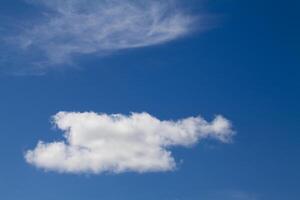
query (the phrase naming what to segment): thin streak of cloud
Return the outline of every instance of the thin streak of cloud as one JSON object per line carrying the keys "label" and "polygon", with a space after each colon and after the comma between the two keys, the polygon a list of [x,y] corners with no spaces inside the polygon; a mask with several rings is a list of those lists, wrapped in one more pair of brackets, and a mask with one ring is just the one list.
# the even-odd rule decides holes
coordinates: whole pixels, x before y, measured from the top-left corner
{"label": "thin streak of cloud", "polygon": [[63,0],[48,1],[44,0],[27,0],[27,2],[37,7],[42,14],[41,19],[35,20],[31,19],[25,23],[26,25],[20,28],[19,34],[10,36],[5,38],[12,51],[11,53],[15,55],[17,61],[13,61],[8,59],[7,63],[14,62],[30,66],[32,65],[41,70],[45,68],[73,64],[75,55],[84,55],[91,54],[100,56],[104,56],[119,50],[133,48],[138,48],[166,43],[184,36],[194,31],[196,22],[199,25],[198,30],[204,30],[208,23],[206,22],[201,25],[202,16],[195,16],[190,14],[180,7],[175,0],[169,0],[165,1],[157,0],[152,1],[144,0],[131,1],[127,0]]}

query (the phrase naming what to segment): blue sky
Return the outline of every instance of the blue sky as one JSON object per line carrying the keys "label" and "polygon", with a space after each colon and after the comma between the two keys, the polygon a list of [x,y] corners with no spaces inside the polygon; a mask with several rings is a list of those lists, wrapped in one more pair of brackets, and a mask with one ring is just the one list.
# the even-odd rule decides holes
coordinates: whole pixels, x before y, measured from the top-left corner
{"label": "blue sky", "polygon": [[[224,200],[299,199],[300,138],[299,133],[300,110],[299,55],[299,4],[295,1],[285,2],[277,0],[253,1],[224,0],[220,2],[211,0],[171,1],[164,4],[153,4],[147,0],[148,7],[132,1],[132,7],[127,7],[129,1],[117,1],[108,5],[100,1],[95,5],[88,1],[69,1],[71,8],[58,1],[50,5],[42,1],[2,0],[0,8],[0,62],[0,135],[0,153],[2,160],[0,167],[0,199],[14,200],[21,199],[54,199],[157,200]],[[115,13],[113,17],[97,10],[99,5]],[[50,118],[65,110],[65,114],[54,122]],[[84,2],[78,11],[72,2]],[[43,152],[37,145],[38,141],[44,141]],[[214,124],[217,115],[222,115],[222,120]],[[144,156],[136,157],[131,147]],[[68,137],[64,128],[73,128]],[[137,121],[133,120],[131,112],[137,113]],[[90,143],[106,141],[104,146]],[[80,162],[71,162],[66,154]],[[106,155],[107,159],[101,159],[95,155]],[[127,133],[131,136],[123,137],[122,133]],[[52,147],[58,147],[56,155]],[[125,7],[130,12],[121,12]],[[122,115],[116,118],[110,114]]]}

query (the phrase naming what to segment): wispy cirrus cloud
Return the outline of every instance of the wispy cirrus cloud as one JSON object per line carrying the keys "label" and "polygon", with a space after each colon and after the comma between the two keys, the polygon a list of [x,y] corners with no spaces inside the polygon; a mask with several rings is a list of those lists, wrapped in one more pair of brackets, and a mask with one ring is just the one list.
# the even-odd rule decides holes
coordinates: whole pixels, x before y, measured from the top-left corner
{"label": "wispy cirrus cloud", "polygon": [[133,113],[129,116],[120,114],[112,115],[89,112],[84,113],[66,112],[60,112],[53,117],[53,121],[56,126],[64,132],[65,141],[59,141],[47,143],[40,141],[34,149],[26,152],[25,157],[27,162],[37,167],[47,170],[69,173],[92,173],[97,174],[105,172],[121,173],[126,171],[141,172],[166,171],[173,170],[176,166],[175,160],[169,148],[179,146],[186,147],[194,145],[203,139],[211,138],[224,143],[230,142],[234,133],[232,129],[230,121],[221,116],[217,116],[212,122],[208,122],[200,117],[190,117],[176,121],[168,120],[160,120],[147,113]]}
{"label": "wispy cirrus cloud", "polygon": [[[39,12],[42,14],[40,19],[26,21],[26,25],[18,30],[19,33],[5,38],[13,52],[24,65],[34,65],[41,68],[49,66],[54,66],[70,64],[74,59],[74,55],[94,54],[102,56],[124,49],[143,47],[165,43],[186,35],[193,31],[195,26],[195,22],[201,20],[201,16],[193,16],[177,5],[176,0],[169,0],[165,1],[159,0],[138,0],[134,1],[126,0],[56,0],[52,1],[40,0],[27,0],[27,2],[37,7]],[[206,29],[205,25],[200,23],[198,29]]]}
{"label": "wispy cirrus cloud", "polygon": [[258,194],[253,192],[237,189],[220,189],[222,190],[207,191],[203,191],[202,194],[201,199],[208,200],[212,200],[210,199],[217,200],[221,199],[224,200],[257,200],[264,199]]}

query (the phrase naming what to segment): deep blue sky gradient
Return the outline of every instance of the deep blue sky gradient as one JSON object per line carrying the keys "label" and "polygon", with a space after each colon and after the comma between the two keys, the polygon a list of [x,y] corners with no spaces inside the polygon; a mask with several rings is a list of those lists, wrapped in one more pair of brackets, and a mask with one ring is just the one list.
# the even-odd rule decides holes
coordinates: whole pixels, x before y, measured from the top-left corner
{"label": "deep blue sky gradient", "polygon": [[[281,200],[285,199],[298,200],[300,196],[300,51],[299,1],[263,0],[227,0],[221,1],[207,0],[206,10],[219,15],[218,27],[203,33],[195,33],[188,37],[167,44],[144,48],[122,51],[103,58],[92,55],[78,58],[77,62],[81,69],[53,70],[42,76],[12,76],[4,72],[0,76],[0,158],[0,199],[11,200],[27,199],[34,200],[128,200]],[[148,112],[161,119],[175,119],[200,114],[209,119],[220,113],[231,120],[237,133],[232,144],[227,145],[206,141],[190,149],[177,148],[173,150],[174,156],[180,164],[175,172],[139,174],[129,173],[117,175],[72,175],[44,172],[25,163],[23,155],[25,151],[35,146],[38,140],[51,141],[61,139],[61,132],[51,129],[50,117],[59,111],[92,111],[110,113]],[[0,10],[3,27],[7,18],[32,15],[31,8],[18,0],[2,0]],[[189,2],[196,11],[201,1],[194,0]],[[2,72],[8,66],[0,66]]]}

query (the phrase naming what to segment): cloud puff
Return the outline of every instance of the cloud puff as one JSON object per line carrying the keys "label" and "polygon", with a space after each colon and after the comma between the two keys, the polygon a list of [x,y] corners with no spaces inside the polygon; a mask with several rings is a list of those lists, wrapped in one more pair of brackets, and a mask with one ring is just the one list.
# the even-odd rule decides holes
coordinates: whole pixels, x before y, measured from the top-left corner
{"label": "cloud puff", "polygon": [[192,31],[196,17],[189,15],[177,6],[176,0],[137,0],[133,1],[129,0],[54,0],[50,1],[46,0],[26,0],[31,4],[35,5],[42,14],[39,19],[27,21],[17,35],[6,40],[15,46],[19,47],[20,52],[13,52],[17,56],[24,56],[23,60],[30,62],[40,67],[53,66],[72,63],[74,55],[95,54],[103,56],[122,49],[142,47],[160,44],[170,41],[183,36]]}
{"label": "cloud puff", "polygon": [[172,170],[177,166],[169,148],[178,146],[187,147],[195,144],[201,140],[207,138],[215,139],[224,143],[230,142],[234,133],[231,128],[231,124],[228,120],[221,116],[217,116],[212,122],[208,122],[200,117],[191,117],[175,121],[164,121],[156,118],[147,113],[133,113],[128,116],[120,114],[109,115],[105,114],[99,114],[92,112],[79,113],[73,112],[60,112],[53,117],[54,124],[64,132],[65,141],[58,141],[49,143],[39,142],[35,148],[26,152],[25,157],[27,162],[40,168],[47,170],[70,173],[93,173],[97,174],[105,172],[119,173],[128,171],[141,172],[165,171]]}

